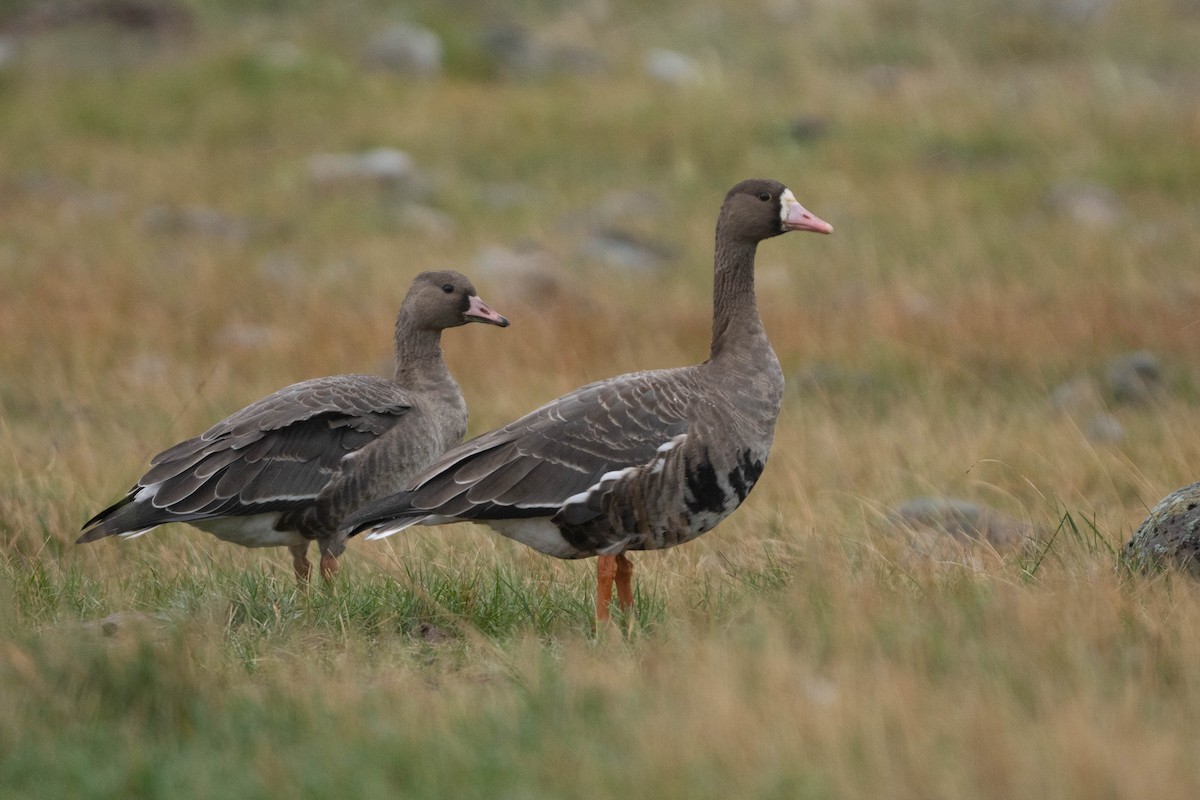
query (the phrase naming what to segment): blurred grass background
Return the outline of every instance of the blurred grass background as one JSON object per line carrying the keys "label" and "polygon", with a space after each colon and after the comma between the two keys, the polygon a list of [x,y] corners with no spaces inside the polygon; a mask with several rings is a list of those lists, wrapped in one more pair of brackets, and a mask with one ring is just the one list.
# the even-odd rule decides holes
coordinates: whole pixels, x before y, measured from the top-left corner
{"label": "blurred grass background", "polygon": [[[1116,572],[1113,555],[1158,498],[1197,477],[1200,411],[1200,7],[1188,0],[767,0],[646,5],[615,0],[438,3],[110,0],[0,3],[0,672],[0,790],[18,797],[625,797],[1194,797],[1200,788],[1198,589],[1170,575],[1133,580]],[[413,274],[427,268],[461,268],[514,326],[448,331],[443,344],[480,433],[592,378],[703,359],[708,341],[713,223],[724,190],[751,175],[777,178],[838,231],[831,237],[784,236],[759,248],[759,302],[790,384],[769,469],[748,504],[716,532],[682,549],[638,556],[638,623],[631,638],[590,631],[594,564],[554,562],[478,528],[420,530],[380,543],[352,542],[338,585],[298,594],[283,554],[236,549],[186,527],[76,549],[78,525],[125,490],[153,454],[279,386],[322,374],[387,371],[392,318]],[[918,497],[958,498],[989,508],[1035,538],[1027,549],[915,547],[887,512]]]}

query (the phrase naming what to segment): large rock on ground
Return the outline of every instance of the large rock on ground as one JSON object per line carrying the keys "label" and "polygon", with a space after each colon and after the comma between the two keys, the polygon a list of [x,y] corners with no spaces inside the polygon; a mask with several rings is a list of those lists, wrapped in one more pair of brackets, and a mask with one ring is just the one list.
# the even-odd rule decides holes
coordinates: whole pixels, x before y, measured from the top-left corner
{"label": "large rock on ground", "polygon": [[1173,565],[1196,577],[1200,577],[1200,481],[1176,490],[1157,503],[1126,545],[1125,556],[1129,563],[1142,568],[1160,565]]}

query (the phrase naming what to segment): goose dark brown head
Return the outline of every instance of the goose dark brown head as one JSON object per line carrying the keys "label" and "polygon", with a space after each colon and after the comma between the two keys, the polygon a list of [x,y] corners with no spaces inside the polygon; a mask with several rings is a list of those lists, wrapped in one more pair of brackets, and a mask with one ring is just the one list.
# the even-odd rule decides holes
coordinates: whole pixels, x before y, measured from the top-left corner
{"label": "goose dark brown head", "polygon": [[805,209],[795,198],[790,190],[779,182],[767,179],[749,179],[736,184],[726,195],[718,221],[718,237],[726,237],[730,240],[753,243],[790,231],[807,231],[828,234],[834,230],[831,225]]}
{"label": "goose dark brown head", "polygon": [[474,322],[479,322],[505,327],[509,325],[508,319],[496,312],[480,299],[470,280],[456,270],[422,272],[415,277],[403,304],[401,313],[409,315],[420,328],[437,331]]}

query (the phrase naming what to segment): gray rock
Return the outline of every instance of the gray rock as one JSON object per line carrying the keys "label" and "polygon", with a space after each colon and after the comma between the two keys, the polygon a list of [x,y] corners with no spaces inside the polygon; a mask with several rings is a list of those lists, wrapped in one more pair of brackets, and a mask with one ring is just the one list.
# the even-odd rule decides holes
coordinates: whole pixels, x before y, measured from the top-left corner
{"label": "gray rock", "polygon": [[5,20],[7,28],[17,34],[31,35],[65,27],[105,24],[117,29],[165,35],[177,35],[189,32],[193,25],[193,12],[186,4],[165,0],[76,0],[72,2],[37,2],[11,5],[27,7]]}
{"label": "gray rock", "polygon": [[549,59],[545,51],[536,41],[527,27],[512,23],[499,23],[486,27],[481,35],[481,47],[484,53],[500,72],[522,76],[535,75],[544,72],[548,67]]}
{"label": "gray rock", "polygon": [[562,272],[552,255],[535,243],[527,242],[512,248],[496,245],[488,245],[481,249],[474,258],[472,273],[479,275],[479,282],[500,287],[497,291],[498,296],[508,295],[516,301],[536,305],[558,298],[564,294],[565,288]]}
{"label": "gray rock", "polygon": [[606,192],[595,206],[594,218],[601,224],[610,226],[620,224],[643,224],[661,219],[672,212],[673,204],[658,191],[649,187],[643,187],[634,189],[616,189]]}
{"label": "gray rock", "polygon": [[397,222],[404,228],[420,232],[441,239],[450,239],[457,230],[457,223],[453,216],[441,210],[425,205],[417,203],[407,203],[400,208],[396,216]]}
{"label": "gray rock", "polygon": [[535,193],[528,185],[514,181],[512,182],[493,182],[484,184],[479,191],[479,199],[487,208],[495,210],[506,210],[524,207],[533,201]]}
{"label": "gray rock", "polygon": [[7,37],[0,37],[0,70],[3,70],[15,64],[17,59],[17,51],[16,46],[13,40]]}
{"label": "gray rock", "polygon": [[83,630],[98,633],[107,638],[113,638],[132,633],[142,636],[163,633],[172,620],[165,614],[149,614],[131,611],[113,613],[101,619],[77,623]]}
{"label": "gray rock", "polygon": [[545,41],[525,26],[513,23],[497,23],[486,28],[480,38],[480,48],[495,70],[503,75],[520,78],[539,77],[556,74],[588,75],[603,71],[607,66],[606,60],[597,52],[588,48],[572,44],[557,44]]}
{"label": "gray rock", "polygon": [[429,622],[423,622],[418,625],[416,632],[417,636],[424,641],[431,644],[436,644],[444,642],[450,638],[448,633],[443,629]]}
{"label": "gray rock", "polygon": [[1125,562],[1136,568],[1172,565],[1195,577],[1200,577],[1200,481],[1176,490],[1156,504],[1126,545],[1124,551]]}
{"label": "gray rock", "polygon": [[321,186],[360,184],[375,184],[385,186],[411,185],[419,183],[421,177],[411,157],[405,152],[391,148],[377,148],[360,153],[329,153],[312,155],[308,160],[308,174],[312,183]]}
{"label": "gray rock", "polygon": [[1061,22],[1074,27],[1081,27],[1090,25],[1097,22],[1106,16],[1111,6],[1111,0],[1043,0],[1040,4],[1048,15]]}
{"label": "gray rock", "polygon": [[1115,357],[1108,362],[1105,371],[1105,380],[1107,389],[1115,402],[1132,405],[1144,405],[1161,400],[1165,392],[1165,384],[1162,366],[1159,358],[1149,351],[1136,351]]}
{"label": "gray rock", "polygon": [[230,322],[221,328],[217,335],[217,343],[224,348],[248,350],[256,350],[270,347],[283,339],[281,331],[276,327],[264,324],[240,322]]}
{"label": "gray rock", "polygon": [[285,40],[266,42],[259,48],[258,56],[262,63],[276,70],[284,72],[295,70],[304,64],[306,57],[304,50],[294,42]]}
{"label": "gray rock", "polygon": [[789,124],[789,132],[792,138],[798,142],[807,143],[815,141],[825,137],[829,130],[829,122],[826,118],[813,115],[801,115],[792,119]]}
{"label": "gray rock", "polygon": [[644,57],[643,66],[645,74],[657,83],[675,88],[683,88],[695,85],[702,81],[702,74],[698,62],[686,55],[670,50],[657,48],[647,51]]}
{"label": "gray rock", "polygon": [[264,255],[257,265],[257,271],[263,277],[280,285],[291,286],[299,285],[304,279],[306,272],[303,262],[296,253],[284,251],[273,251]]}
{"label": "gray rock", "polygon": [[880,94],[890,94],[898,89],[903,75],[901,68],[888,64],[873,64],[865,70],[866,81],[874,91]]}
{"label": "gray rock", "polygon": [[616,229],[603,229],[590,234],[583,244],[581,253],[585,258],[596,261],[610,267],[630,272],[647,272],[657,269],[674,255],[671,248],[660,243],[642,240],[641,238]]}
{"label": "gray rock", "polygon": [[160,205],[148,209],[143,216],[142,221],[144,227],[152,232],[172,234],[189,234],[240,241],[249,238],[253,228],[247,220],[227,214],[219,210],[202,206],[179,207],[168,205]]}
{"label": "gray rock", "polygon": [[1006,515],[992,508],[960,499],[936,497],[923,497],[910,500],[892,509],[888,515],[889,522],[913,532],[931,532],[945,535],[962,544],[987,543],[998,551],[1011,550],[1023,546],[1031,540],[1034,531],[1029,524]]}
{"label": "gray rock", "polygon": [[1114,415],[1106,413],[1100,413],[1091,417],[1084,428],[1084,433],[1088,440],[1097,444],[1119,444],[1124,441],[1126,433],[1123,424]]}
{"label": "gray rock", "polygon": [[124,363],[121,370],[121,374],[125,382],[139,388],[160,385],[167,381],[170,373],[171,361],[162,355],[148,353],[133,357]]}
{"label": "gray rock", "polygon": [[1108,229],[1116,225],[1124,215],[1124,207],[1115,193],[1108,187],[1087,183],[1062,183],[1051,187],[1046,197],[1046,205],[1051,212],[1065,217],[1082,226],[1097,229]]}
{"label": "gray rock", "polygon": [[440,37],[430,29],[412,23],[397,23],[378,33],[368,44],[364,52],[364,61],[369,65],[397,72],[409,76],[426,78],[438,76],[442,72],[443,56],[443,46]]}
{"label": "gray rock", "polygon": [[1096,380],[1088,375],[1079,375],[1060,385],[1053,390],[1050,397],[1051,403],[1055,409],[1068,413],[1072,412],[1097,409],[1103,406],[1103,399],[1101,390]]}

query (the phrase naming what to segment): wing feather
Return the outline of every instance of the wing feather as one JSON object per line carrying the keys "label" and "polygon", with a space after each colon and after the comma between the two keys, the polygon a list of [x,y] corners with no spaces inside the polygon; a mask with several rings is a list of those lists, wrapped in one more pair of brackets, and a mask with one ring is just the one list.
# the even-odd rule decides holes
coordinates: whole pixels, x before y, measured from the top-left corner
{"label": "wing feather", "polygon": [[379,437],[402,419],[412,405],[409,395],[393,382],[375,376],[345,375],[311,380],[288,386],[218,422],[201,435],[170,447],[151,459],[151,467],[124,499],[90,520],[85,529],[86,540],[124,531],[133,523],[142,528],[173,521],[195,520],[226,515],[289,510],[313,502],[337,475],[341,460]]}
{"label": "wing feather", "polygon": [[702,395],[695,367],[635,373],[585,386],[505,426],[471,440],[447,452],[415,481],[413,489],[363,508],[346,518],[344,526],[356,530],[403,518],[425,516],[482,520],[553,515],[566,500],[588,489],[607,473],[650,463],[661,445],[687,432],[691,399]]}

